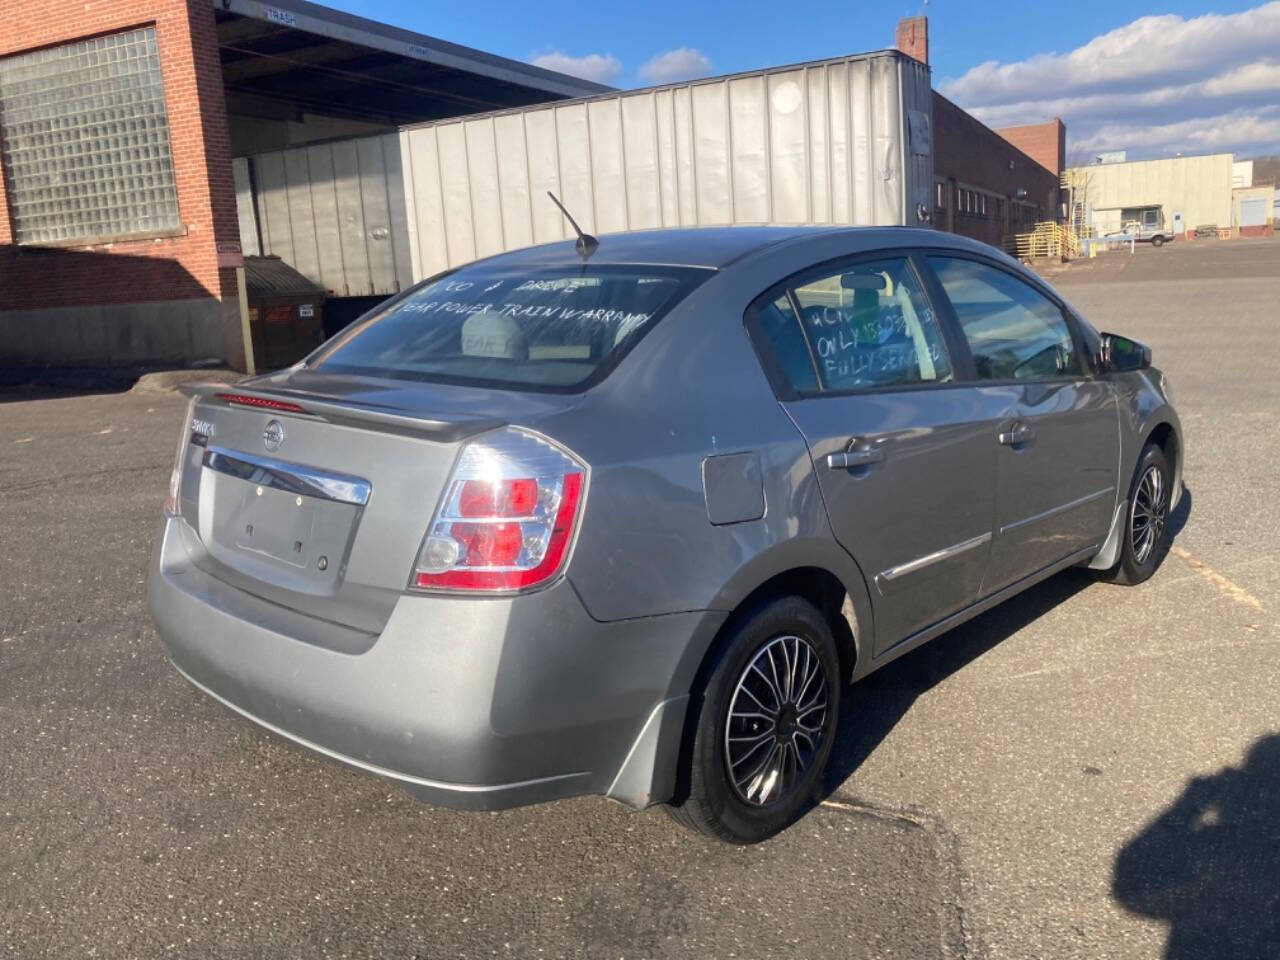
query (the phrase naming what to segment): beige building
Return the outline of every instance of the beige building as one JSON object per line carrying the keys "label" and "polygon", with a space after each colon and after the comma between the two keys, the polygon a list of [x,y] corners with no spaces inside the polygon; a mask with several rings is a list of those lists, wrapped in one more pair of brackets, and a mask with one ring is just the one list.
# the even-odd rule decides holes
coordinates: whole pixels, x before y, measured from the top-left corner
{"label": "beige building", "polygon": [[1240,236],[1271,236],[1274,230],[1273,209],[1275,194],[1275,185],[1268,184],[1260,186],[1250,186],[1233,189],[1233,201],[1232,226]]}
{"label": "beige building", "polygon": [[1135,220],[1150,224],[1153,218],[1158,220],[1161,229],[1180,236],[1192,233],[1200,226],[1233,227],[1233,176],[1238,174],[1232,153],[1219,154],[1117,163],[1099,164],[1070,168],[1065,173],[1065,180],[1072,189],[1072,200],[1081,219],[1092,224],[1095,234],[1101,236],[1121,231],[1126,223]]}

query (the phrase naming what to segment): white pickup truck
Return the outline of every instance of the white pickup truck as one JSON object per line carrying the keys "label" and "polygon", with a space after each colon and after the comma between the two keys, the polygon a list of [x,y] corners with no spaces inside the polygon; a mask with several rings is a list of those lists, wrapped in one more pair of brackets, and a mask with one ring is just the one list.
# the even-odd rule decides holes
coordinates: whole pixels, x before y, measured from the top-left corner
{"label": "white pickup truck", "polygon": [[1136,242],[1149,243],[1155,248],[1174,240],[1176,234],[1166,226],[1163,208],[1159,206],[1125,209],[1122,216],[1123,225],[1121,230],[1106,234],[1104,238],[1110,241],[1131,239]]}

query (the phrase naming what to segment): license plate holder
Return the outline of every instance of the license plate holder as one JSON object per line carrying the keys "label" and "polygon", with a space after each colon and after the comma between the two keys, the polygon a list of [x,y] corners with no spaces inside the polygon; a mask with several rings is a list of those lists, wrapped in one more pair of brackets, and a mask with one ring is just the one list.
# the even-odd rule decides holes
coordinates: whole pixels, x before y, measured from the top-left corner
{"label": "license plate holder", "polygon": [[215,490],[210,502],[217,504],[212,521],[214,543],[220,545],[221,559],[246,573],[296,590],[328,592],[339,582],[350,540],[361,508],[356,505],[296,493],[211,472]]}

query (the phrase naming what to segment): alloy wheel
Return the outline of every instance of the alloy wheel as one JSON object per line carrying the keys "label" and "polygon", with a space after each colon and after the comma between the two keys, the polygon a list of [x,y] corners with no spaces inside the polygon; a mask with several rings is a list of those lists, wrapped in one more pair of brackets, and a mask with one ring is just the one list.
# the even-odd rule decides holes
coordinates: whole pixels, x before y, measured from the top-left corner
{"label": "alloy wheel", "polygon": [[786,797],[812,764],[818,752],[827,719],[827,676],[819,655],[807,641],[792,634],[771,639],[754,656],[739,678],[729,705],[725,729],[725,758],[730,782],[739,798],[754,806],[763,806]]}
{"label": "alloy wheel", "polygon": [[1130,535],[1134,559],[1139,564],[1144,564],[1162,541],[1167,520],[1168,505],[1163,472],[1153,464],[1146,468],[1137,487],[1131,512]]}

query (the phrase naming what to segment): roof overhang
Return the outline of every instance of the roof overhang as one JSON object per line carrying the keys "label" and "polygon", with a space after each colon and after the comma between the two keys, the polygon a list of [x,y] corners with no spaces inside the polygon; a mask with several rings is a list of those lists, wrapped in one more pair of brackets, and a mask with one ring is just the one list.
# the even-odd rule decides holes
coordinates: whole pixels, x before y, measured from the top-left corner
{"label": "roof overhang", "polygon": [[302,109],[347,117],[366,112],[381,122],[397,124],[605,93],[612,88],[300,0],[212,0],[217,22],[219,50],[226,89],[235,98],[261,98],[291,103]]}

